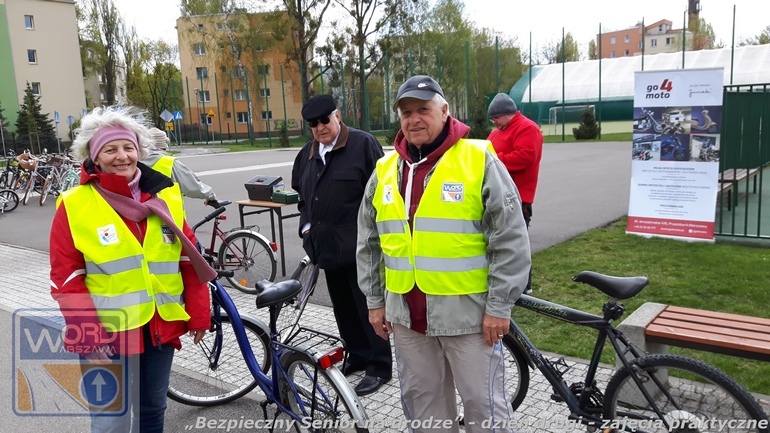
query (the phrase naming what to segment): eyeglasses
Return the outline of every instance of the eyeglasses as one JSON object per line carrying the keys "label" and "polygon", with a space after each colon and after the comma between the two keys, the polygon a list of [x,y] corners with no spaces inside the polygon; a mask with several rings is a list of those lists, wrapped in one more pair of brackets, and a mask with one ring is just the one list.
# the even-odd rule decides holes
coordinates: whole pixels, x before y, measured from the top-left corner
{"label": "eyeglasses", "polygon": [[333,112],[328,115],[322,118],[308,121],[308,123],[311,128],[315,128],[318,126],[319,122],[325,125],[329,124],[331,120],[331,116],[335,113]]}

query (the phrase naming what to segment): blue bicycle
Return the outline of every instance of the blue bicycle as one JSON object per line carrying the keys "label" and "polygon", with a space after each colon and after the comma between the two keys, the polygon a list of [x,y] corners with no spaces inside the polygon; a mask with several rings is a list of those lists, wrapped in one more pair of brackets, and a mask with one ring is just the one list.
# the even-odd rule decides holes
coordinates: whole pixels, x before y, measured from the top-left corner
{"label": "blue bicycle", "polygon": [[[168,393],[169,397],[184,404],[199,406],[212,406],[227,403],[243,396],[258,386],[266,398],[260,403],[264,418],[268,418],[267,405],[275,405],[275,419],[285,413],[295,432],[334,431],[367,432],[368,419],[364,409],[354,391],[336,365],[345,359],[344,343],[339,337],[300,326],[296,323],[287,327],[279,325],[280,311],[294,302],[307,285],[295,278],[277,283],[264,281],[257,286],[256,307],[269,309],[269,326],[254,316],[240,314],[229,295],[216,279],[209,283],[212,302],[210,331],[198,345],[192,344],[192,338],[183,337],[183,348],[175,356]],[[225,210],[221,206],[205,218],[201,223],[211,220]],[[219,270],[219,278],[232,272]],[[300,296],[303,305],[307,297]]]}

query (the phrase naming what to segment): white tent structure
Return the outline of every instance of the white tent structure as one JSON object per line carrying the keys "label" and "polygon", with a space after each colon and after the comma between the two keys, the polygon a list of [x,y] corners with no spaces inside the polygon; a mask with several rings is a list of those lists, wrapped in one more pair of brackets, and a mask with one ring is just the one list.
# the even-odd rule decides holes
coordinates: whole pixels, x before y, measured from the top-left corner
{"label": "white tent structure", "polygon": [[[509,94],[527,115],[542,123],[547,123],[549,108],[562,104],[562,94],[565,106],[598,104],[600,83],[599,76],[600,60],[565,63],[562,73],[562,63],[533,66],[531,73],[531,92],[530,87],[530,75],[526,74],[514,85]],[[770,45],[759,45],[720,49],[685,52],[685,69],[724,67],[724,84],[759,84],[770,83]],[[601,59],[601,84],[602,118],[606,120],[631,120],[634,86],[634,72],[642,70],[642,56]],[[682,52],[644,56],[644,71],[682,69]]]}

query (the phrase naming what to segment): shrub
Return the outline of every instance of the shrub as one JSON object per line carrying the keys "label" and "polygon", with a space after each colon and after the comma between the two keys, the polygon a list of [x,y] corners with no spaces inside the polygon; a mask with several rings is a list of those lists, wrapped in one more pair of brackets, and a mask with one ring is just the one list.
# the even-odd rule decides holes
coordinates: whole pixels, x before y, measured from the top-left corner
{"label": "shrub", "polygon": [[581,115],[581,122],[577,128],[573,128],[573,135],[577,140],[594,139],[598,138],[600,132],[600,128],[596,120],[594,112],[589,109],[585,109]]}

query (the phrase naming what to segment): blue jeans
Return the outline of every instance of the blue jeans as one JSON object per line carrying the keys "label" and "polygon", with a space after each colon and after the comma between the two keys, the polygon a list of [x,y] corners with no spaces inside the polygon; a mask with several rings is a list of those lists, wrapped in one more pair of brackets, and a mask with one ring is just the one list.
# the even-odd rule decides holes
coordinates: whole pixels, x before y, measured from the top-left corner
{"label": "blue jeans", "polygon": [[[101,415],[95,411],[91,411],[91,433],[162,433],[163,431],[169,381],[174,352],[174,348],[168,345],[154,346],[148,333],[144,331],[144,352],[137,355],[127,356],[125,365],[128,370],[128,403],[126,413],[122,416]],[[102,392],[110,391],[105,388]]]}

